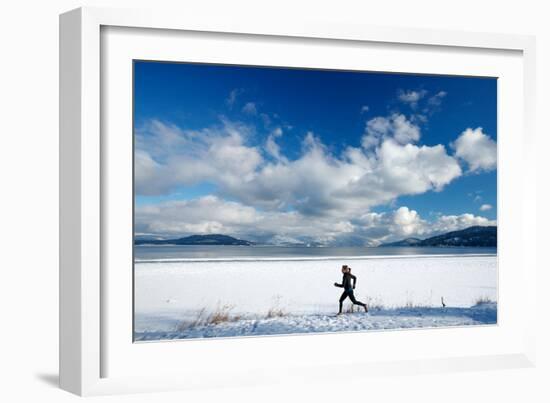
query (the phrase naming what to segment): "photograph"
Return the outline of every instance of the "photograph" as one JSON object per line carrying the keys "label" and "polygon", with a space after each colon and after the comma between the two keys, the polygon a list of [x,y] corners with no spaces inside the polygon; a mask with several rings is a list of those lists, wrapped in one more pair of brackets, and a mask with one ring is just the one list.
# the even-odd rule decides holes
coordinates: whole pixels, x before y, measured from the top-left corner
{"label": "photograph", "polygon": [[231,65],[140,60],[133,60],[133,342],[218,338],[402,330],[496,325],[498,308],[497,207],[497,77],[488,77],[291,67]]}

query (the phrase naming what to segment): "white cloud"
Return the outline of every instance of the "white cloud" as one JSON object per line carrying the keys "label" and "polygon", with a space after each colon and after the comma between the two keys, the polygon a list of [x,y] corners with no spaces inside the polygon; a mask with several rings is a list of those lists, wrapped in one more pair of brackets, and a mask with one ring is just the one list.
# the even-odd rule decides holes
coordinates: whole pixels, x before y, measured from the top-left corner
{"label": "white cloud", "polygon": [[318,242],[329,245],[377,245],[381,243],[411,237],[425,238],[445,232],[466,228],[473,225],[496,225],[496,222],[471,214],[464,214],[456,216],[440,216],[434,221],[429,221],[423,218],[416,211],[403,206],[393,211],[382,213],[367,212],[355,218],[347,219],[329,216],[317,218],[312,226],[311,218],[296,211],[260,211],[240,203],[221,199],[215,196],[208,196],[197,199],[181,201],[171,201],[149,206],[136,207],[136,232],[148,234],[152,236],[176,237],[196,234],[223,233],[252,241],[269,243],[304,242]]}
{"label": "white cloud", "polygon": [[410,121],[415,123],[417,122],[423,124],[428,122],[428,117],[432,115],[439,110],[443,102],[443,100],[447,95],[447,91],[440,91],[432,95],[426,90],[417,90],[419,91],[411,90],[406,91],[402,90],[398,90],[398,100],[403,103],[407,104],[411,108],[413,112],[409,118]]}
{"label": "white cloud", "polygon": [[373,155],[366,155],[361,149],[349,147],[341,158],[331,155],[323,144],[310,133],[304,140],[304,150],[300,158],[290,161],[279,161],[265,164],[249,181],[242,181],[223,187],[228,194],[248,204],[257,206],[263,209],[295,209],[304,214],[318,216],[325,215],[346,216],[363,212],[376,205],[387,203],[402,195],[411,195],[423,193],[430,190],[438,191],[461,174],[461,169],[455,159],[446,154],[445,148],[440,145],[432,147],[408,144],[403,146],[391,139],[385,140]]}
{"label": "white cloud", "polygon": [[166,235],[179,234],[230,233],[238,233],[241,227],[254,224],[259,218],[256,209],[232,201],[222,201],[215,196],[206,196],[198,199],[179,201],[172,201],[151,205],[137,207],[135,212],[136,222],[136,231]]}
{"label": "white cloud", "polygon": [[[382,213],[369,212],[362,215],[356,220],[353,221],[354,225],[354,229],[353,236],[364,244],[376,246],[381,243],[393,241],[411,237],[423,239],[444,233],[464,229],[476,225],[482,226],[497,225],[496,221],[469,213],[465,213],[460,215],[438,215],[435,220],[428,220],[420,216],[417,211],[409,209],[408,207],[402,206],[393,211]],[[351,234],[344,237],[348,241],[352,236]]]}
{"label": "white cloud", "polygon": [[206,196],[194,200],[176,201],[171,201],[148,206],[141,206],[136,208],[136,232],[160,235],[167,237],[194,234],[225,233],[251,240],[263,242],[272,242],[292,239],[301,242],[313,241],[329,243],[339,235],[353,231],[353,225],[345,220],[329,218],[321,218],[312,226],[309,218],[296,212],[263,212],[240,203],[221,199],[215,196]]}
{"label": "white cloud", "polygon": [[421,219],[419,215],[415,210],[411,210],[406,207],[399,207],[393,214],[393,231],[394,235],[404,236],[417,235],[424,232],[423,228],[426,224],[424,220]]}
{"label": "white cloud", "polygon": [[135,162],[136,166],[135,185],[136,194],[149,195],[155,195],[167,193],[182,185],[198,184],[202,181],[214,182],[233,183],[249,179],[254,173],[263,160],[260,149],[246,145],[247,138],[252,132],[251,128],[226,121],[219,127],[204,129],[200,131],[184,131],[173,125],[168,125],[154,119],[136,133],[136,143]]}
{"label": "white cloud", "polygon": [[416,108],[417,105],[420,100],[426,96],[427,92],[426,90],[421,90],[417,91],[411,90],[407,91],[399,90],[398,93],[398,99],[402,102],[410,105],[411,107]]}
{"label": "white cloud", "polygon": [[257,113],[257,108],[255,103],[253,102],[248,102],[243,106],[242,111],[244,113],[250,115],[256,115]]}
{"label": "white cloud", "polygon": [[417,142],[420,138],[420,128],[416,125],[407,119],[404,115],[395,113],[387,117],[376,117],[367,121],[365,129],[365,133],[362,139],[362,146],[366,149],[377,147],[385,138],[394,138],[398,143],[403,144]]}
{"label": "white cloud", "polygon": [[280,147],[276,142],[276,139],[282,136],[283,132],[281,128],[277,128],[271,132],[268,136],[265,147],[267,153],[275,159],[275,160],[280,161],[285,163],[288,162],[287,158],[281,154]]}
{"label": "white cloud", "polygon": [[[403,206],[391,212],[383,213],[378,213],[370,212],[363,215],[354,222],[355,227],[353,233],[356,238],[360,239],[363,244],[370,245],[377,245],[384,242],[389,242],[410,237],[424,239],[447,232],[459,230],[478,225],[482,226],[497,225],[496,220],[490,220],[486,218],[469,213],[465,213],[460,215],[438,215],[435,220],[428,220],[420,216],[417,211],[409,209],[408,207]],[[347,235],[347,240],[352,236]]]}
{"label": "white cloud", "polygon": [[435,107],[439,107],[446,96],[448,92],[443,91],[439,91],[439,92],[432,96],[428,98],[427,102],[428,106]]}
{"label": "white cloud", "polygon": [[483,133],[482,128],[473,129],[469,128],[462,133],[452,145],[455,150],[455,156],[461,159],[468,163],[470,172],[483,171],[487,171],[495,169],[497,164],[497,146],[495,141],[490,138],[487,134]]}
{"label": "white cloud", "polygon": [[488,204],[484,204],[480,206],[480,211],[487,211],[492,209],[492,205]]}
{"label": "white cloud", "polygon": [[394,134],[417,130],[399,116],[389,119],[388,137],[376,148],[367,152],[363,149],[350,147],[340,156],[334,156],[323,143],[310,132],[304,137],[301,154],[291,161],[283,154],[276,140],[282,136],[282,130],[278,128],[272,131],[264,144],[256,146],[249,144],[255,135],[251,128],[225,121],[221,126],[197,131],[184,131],[174,126],[154,121],[136,133],[136,194],[155,195],[169,193],[179,187],[205,182],[213,183],[221,196],[267,211],[296,211],[306,216],[344,218],[366,212],[373,206],[390,203],[399,196],[420,194],[429,191],[439,191],[462,174],[458,161],[447,154],[444,145],[422,146],[398,143]]}
{"label": "white cloud", "polygon": [[369,107],[368,105],[363,105],[361,108],[361,114],[366,113],[368,112],[370,108]]}
{"label": "white cloud", "polygon": [[134,158],[134,170],[135,172],[134,177],[136,192],[138,194],[150,195],[153,194],[161,194],[168,190],[169,187],[162,183],[156,180],[162,170],[162,166],[153,159],[149,153],[139,149],[135,151]]}
{"label": "white cloud", "polygon": [[494,220],[490,220],[484,217],[479,216],[469,213],[458,215],[443,215],[439,216],[437,220],[431,225],[432,231],[435,233],[441,233],[463,229],[472,226],[480,226],[497,225],[497,222]]}
{"label": "white cloud", "polygon": [[263,123],[264,127],[268,127],[272,125],[271,124],[272,120],[268,114],[264,113],[260,113],[260,115],[259,115]]}
{"label": "white cloud", "polygon": [[440,191],[454,179],[461,175],[461,169],[456,160],[447,154],[443,145],[418,147],[412,144],[400,145],[391,140],[385,140],[378,151],[379,162],[381,166],[380,173],[387,183],[391,184],[394,189],[399,189],[398,193],[409,194],[417,194],[432,190]]}
{"label": "white cloud", "polygon": [[406,119],[404,115],[392,115],[393,130],[394,130],[393,136],[398,143],[405,144],[418,141],[420,138],[420,131],[419,127],[415,125]]}
{"label": "white cloud", "polygon": [[475,225],[496,225],[496,222],[468,213],[460,215],[439,215],[436,219],[432,221],[422,218],[418,212],[405,206],[402,206],[391,212],[383,213],[369,213],[362,217],[360,221],[372,233],[373,229],[378,229],[379,237],[370,240],[376,244],[382,242],[410,237],[424,238],[443,233],[463,229]]}
{"label": "white cloud", "polygon": [[383,117],[376,117],[366,122],[365,134],[362,138],[361,144],[365,149],[369,149],[375,147],[379,145],[382,139],[390,134],[391,126],[391,120],[387,118]]}
{"label": "white cloud", "polygon": [[226,100],[226,103],[229,108],[232,109],[236,102],[239,95],[243,93],[243,90],[238,88],[237,89],[233,89],[229,94]]}

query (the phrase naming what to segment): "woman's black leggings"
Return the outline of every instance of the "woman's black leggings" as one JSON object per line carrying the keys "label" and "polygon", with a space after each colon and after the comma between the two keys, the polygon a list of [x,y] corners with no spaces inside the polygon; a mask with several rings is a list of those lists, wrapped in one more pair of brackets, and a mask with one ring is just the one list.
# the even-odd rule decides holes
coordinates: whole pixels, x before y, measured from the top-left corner
{"label": "woman's black leggings", "polygon": [[347,297],[349,297],[353,304],[359,305],[365,307],[363,306],[367,306],[365,304],[361,302],[356,300],[353,290],[345,290],[342,294],[339,300],[339,310],[340,314],[342,312],[342,308],[343,302]]}

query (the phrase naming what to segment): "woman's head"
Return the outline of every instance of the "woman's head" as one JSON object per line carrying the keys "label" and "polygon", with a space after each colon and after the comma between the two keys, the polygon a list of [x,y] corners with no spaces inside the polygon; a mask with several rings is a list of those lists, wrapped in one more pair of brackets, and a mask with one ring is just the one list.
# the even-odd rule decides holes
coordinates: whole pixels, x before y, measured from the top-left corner
{"label": "woman's head", "polygon": [[348,273],[350,270],[350,269],[347,265],[343,265],[341,270],[343,274],[344,273]]}

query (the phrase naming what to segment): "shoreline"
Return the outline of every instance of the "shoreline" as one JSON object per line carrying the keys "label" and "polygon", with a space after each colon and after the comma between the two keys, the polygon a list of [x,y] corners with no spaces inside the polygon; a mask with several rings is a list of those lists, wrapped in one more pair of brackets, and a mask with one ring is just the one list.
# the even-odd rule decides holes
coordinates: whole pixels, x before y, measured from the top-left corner
{"label": "shoreline", "polygon": [[171,258],[149,259],[134,259],[134,264],[167,263],[190,262],[190,263],[225,262],[263,262],[296,261],[325,261],[348,260],[402,259],[413,258],[417,259],[426,258],[445,258],[468,257],[498,257],[498,253],[466,253],[462,254],[439,254],[383,255],[338,256],[327,256],[283,257],[244,257],[210,258]]}

